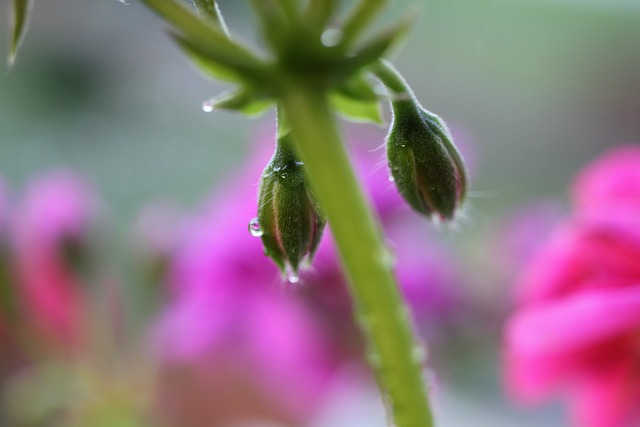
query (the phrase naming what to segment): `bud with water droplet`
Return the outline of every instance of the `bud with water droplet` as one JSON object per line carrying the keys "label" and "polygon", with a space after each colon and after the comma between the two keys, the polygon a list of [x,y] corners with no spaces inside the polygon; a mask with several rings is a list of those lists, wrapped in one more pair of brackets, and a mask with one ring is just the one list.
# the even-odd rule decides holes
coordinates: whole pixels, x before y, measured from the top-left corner
{"label": "bud with water droplet", "polygon": [[262,241],[266,255],[272,258],[280,268],[295,277],[302,261],[311,259],[320,241],[325,223],[325,219],[308,184],[303,163],[296,159],[290,133],[278,138],[275,154],[263,173],[260,186],[258,216]]}
{"label": "bud with water droplet", "polygon": [[436,115],[424,109],[413,97],[398,98],[392,102],[393,120],[387,140],[387,154],[389,166],[393,179],[399,191],[407,202],[417,211],[429,217],[436,215],[445,220],[453,218],[465,195],[467,182],[466,168],[462,159],[443,120]]}

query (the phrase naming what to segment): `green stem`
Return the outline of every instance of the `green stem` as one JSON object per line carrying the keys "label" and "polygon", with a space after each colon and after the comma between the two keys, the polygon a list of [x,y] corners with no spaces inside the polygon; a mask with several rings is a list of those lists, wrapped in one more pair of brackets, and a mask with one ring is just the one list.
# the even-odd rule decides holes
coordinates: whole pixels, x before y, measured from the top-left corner
{"label": "green stem", "polygon": [[372,72],[374,73],[393,95],[408,95],[414,97],[413,93],[409,85],[397,69],[389,61],[382,59],[374,64],[371,68]]}
{"label": "green stem", "polygon": [[361,325],[369,342],[370,363],[375,372],[380,386],[392,408],[395,425],[399,427],[429,427],[433,425],[421,371],[421,359],[416,357],[418,347],[413,334],[409,313],[403,302],[394,278],[390,253],[384,244],[380,229],[361,191],[339,134],[334,117],[329,109],[326,96],[318,86],[289,79],[287,92],[283,96],[283,105],[292,130],[298,153],[306,166],[307,173],[321,205],[327,216],[347,274]]}

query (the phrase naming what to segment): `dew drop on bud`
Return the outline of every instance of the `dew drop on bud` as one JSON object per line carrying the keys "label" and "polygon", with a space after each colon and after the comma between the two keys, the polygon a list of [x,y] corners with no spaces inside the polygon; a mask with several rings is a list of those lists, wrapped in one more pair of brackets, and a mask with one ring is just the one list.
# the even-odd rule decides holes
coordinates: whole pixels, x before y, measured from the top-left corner
{"label": "dew drop on bud", "polygon": [[208,113],[213,111],[214,109],[214,105],[213,107],[214,102],[213,99],[207,99],[209,100],[205,100],[202,104],[202,109],[203,111]]}
{"label": "dew drop on bud", "polygon": [[389,183],[390,182],[394,182],[395,180],[395,178],[394,177],[390,175],[388,178]]}
{"label": "dew drop on bud", "polygon": [[287,274],[287,279],[289,283],[294,284],[298,283],[300,279],[297,273],[293,271],[289,271]]}
{"label": "dew drop on bud", "polygon": [[263,235],[263,231],[260,225],[260,223],[257,217],[255,218],[254,218],[249,222],[248,227],[250,234],[255,237],[260,237]]}

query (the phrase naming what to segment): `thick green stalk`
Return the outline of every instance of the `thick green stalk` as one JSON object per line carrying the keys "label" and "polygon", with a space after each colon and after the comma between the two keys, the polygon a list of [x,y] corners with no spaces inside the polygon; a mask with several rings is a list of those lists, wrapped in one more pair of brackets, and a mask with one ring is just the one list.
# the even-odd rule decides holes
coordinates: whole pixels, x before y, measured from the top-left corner
{"label": "thick green stalk", "polygon": [[350,290],[355,303],[358,316],[369,343],[369,360],[394,417],[396,427],[429,427],[433,426],[425,388],[422,378],[420,352],[414,337],[408,311],[401,297],[392,272],[391,254],[384,244],[379,227],[360,189],[339,134],[334,117],[329,109],[325,93],[321,89],[307,82],[299,82],[289,79],[286,91],[283,95],[283,105],[291,126],[298,153],[306,166],[308,176],[328,220],[350,282]]}

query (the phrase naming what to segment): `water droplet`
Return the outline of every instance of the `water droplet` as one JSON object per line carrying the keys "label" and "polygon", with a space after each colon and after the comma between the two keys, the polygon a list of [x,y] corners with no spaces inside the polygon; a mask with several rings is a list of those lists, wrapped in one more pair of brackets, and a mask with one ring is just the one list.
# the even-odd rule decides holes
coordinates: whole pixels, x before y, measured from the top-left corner
{"label": "water droplet", "polygon": [[389,183],[390,182],[394,182],[395,180],[395,178],[394,177],[390,175],[388,178]]}
{"label": "water droplet", "polygon": [[248,225],[249,231],[252,236],[257,237],[261,237],[263,234],[260,223],[257,217],[251,219]]}
{"label": "water droplet", "polygon": [[424,345],[420,344],[416,344],[413,348],[411,354],[412,359],[418,364],[421,365],[425,364],[427,356],[427,351]]}
{"label": "water droplet", "polygon": [[367,353],[367,360],[370,366],[375,370],[380,369],[382,366],[382,359],[378,352],[372,351],[371,351]]}
{"label": "water droplet", "polygon": [[342,37],[342,31],[335,29],[326,29],[321,36],[321,41],[324,46],[329,47],[333,47],[339,44]]}
{"label": "water droplet", "polygon": [[391,269],[395,268],[397,260],[395,255],[388,247],[383,247],[378,254],[378,258],[380,263],[387,268]]}
{"label": "water droplet", "polygon": [[439,215],[435,214],[431,216],[431,222],[435,227],[439,227],[445,224],[445,220]]}
{"label": "water droplet", "polygon": [[287,279],[289,283],[294,284],[298,283],[300,279],[297,273],[292,270],[291,270],[287,272]]}
{"label": "water droplet", "polygon": [[205,100],[202,104],[202,109],[203,111],[208,113],[213,111],[214,109],[214,102],[213,98],[211,99]]}

